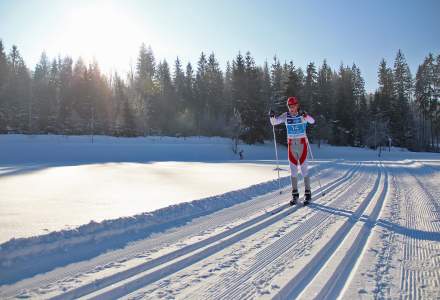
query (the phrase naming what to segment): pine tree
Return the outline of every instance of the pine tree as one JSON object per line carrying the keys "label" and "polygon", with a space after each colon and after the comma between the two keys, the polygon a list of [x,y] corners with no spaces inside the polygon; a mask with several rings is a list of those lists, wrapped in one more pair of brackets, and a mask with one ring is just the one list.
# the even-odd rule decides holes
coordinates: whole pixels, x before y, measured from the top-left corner
{"label": "pine tree", "polygon": [[0,134],[6,132],[7,130],[7,107],[6,90],[8,82],[9,74],[8,64],[6,54],[4,50],[3,43],[0,38]]}
{"label": "pine tree", "polygon": [[421,117],[421,136],[419,144],[423,145],[421,149],[432,149],[434,142],[434,134],[436,125],[436,116],[438,113],[438,98],[436,94],[436,68],[433,55],[430,53],[425,59],[422,65],[419,66],[416,77],[415,91],[416,101],[422,116]]}
{"label": "pine tree", "polygon": [[188,63],[186,67],[184,82],[184,98],[185,108],[187,108],[192,114],[193,112],[194,114],[196,105],[195,102],[194,88],[195,82],[193,67],[192,67],[191,63]]}
{"label": "pine tree", "polygon": [[59,63],[60,72],[59,76],[60,84],[59,107],[57,117],[57,126],[58,130],[64,134],[68,134],[72,132],[72,129],[69,123],[69,121],[73,112],[74,99],[73,96],[73,88],[72,84],[73,80],[73,60],[69,57],[65,57],[63,60],[59,59],[58,65]]}
{"label": "pine tree", "polygon": [[31,126],[39,133],[46,133],[48,129],[52,105],[51,107],[50,98],[51,98],[49,86],[50,74],[50,65],[49,60],[45,52],[43,52],[40,59],[39,63],[36,65],[33,78],[33,98],[32,104],[34,113],[33,118],[36,122],[35,127]]}
{"label": "pine tree", "polygon": [[[265,109],[264,110],[266,114],[266,119],[270,109],[271,104],[272,92],[271,79],[271,75],[269,69],[268,63],[266,60],[261,71],[262,75],[261,81],[262,81],[261,95],[263,100],[265,104]],[[267,138],[271,137],[272,133],[272,129],[269,125],[267,118],[264,122],[266,126],[265,127],[265,138]]]}
{"label": "pine tree", "polygon": [[317,80],[317,84],[316,99],[314,102],[314,107],[313,111],[316,122],[315,128],[316,136],[318,140],[318,145],[320,145],[321,140],[330,140],[331,134],[331,125],[334,118],[334,108],[333,99],[334,95],[333,78],[333,73],[331,69],[327,64],[326,60],[324,60],[323,63],[318,72]]}
{"label": "pine tree", "polygon": [[362,77],[360,69],[354,63],[351,69],[352,75],[353,96],[355,108],[353,112],[355,119],[354,137],[355,141],[354,140],[355,145],[360,146],[365,145],[368,123],[368,110],[366,101],[365,90],[365,83]]}
{"label": "pine tree", "polygon": [[246,85],[245,62],[243,57],[240,51],[234,60],[233,59],[232,66],[232,100],[234,111],[234,129],[233,136],[237,143],[239,137],[241,137],[243,133],[246,129],[246,125],[244,124],[243,119],[245,114],[247,99]]}
{"label": "pine tree", "polygon": [[184,112],[186,108],[185,101],[185,77],[181,64],[180,60],[177,56],[175,63],[174,73],[173,78],[173,84],[175,88],[176,94],[175,105],[177,106],[177,110],[180,112]]}
{"label": "pine tree", "polygon": [[145,79],[143,80],[150,79],[150,80],[154,77],[155,71],[155,60],[153,52],[151,48],[151,47],[146,48],[146,46],[143,42],[140,48],[136,66],[136,74],[139,79]]}
{"label": "pine tree", "polygon": [[91,97],[89,93],[89,83],[88,85],[89,76],[87,68],[81,56],[76,62],[73,69],[71,85],[72,85],[72,90],[71,97],[72,95],[71,110],[67,121],[69,129],[75,134],[85,134],[89,133],[89,126],[88,122],[91,118]]}
{"label": "pine tree", "polygon": [[434,119],[435,123],[434,124],[435,131],[436,145],[436,151],[440,153],[440,98],[440,55],[437,55],[436,62],[436,64],[434,72],[434,96],[435,102],[433,103]]}
{"label": "pine tree", "polygon": [[208,129],[204,126],[203,122],[206,118],[205,114],[207,105],[207,101],[209,96],[208,93],[207,80],[206,75],[207,77],[207,62],[205,54],[202,52],[199,59],[198,64],[195,81],[194,89],[195,93],[194,102],[194,111],[196,123],[197,131],[197,135],[205,134]]}
{"label": "pine tree", "polygon": [[143,134],[146,135],[155,125],[151,123],[155,113],[152,109],[155,91],[155,85],[153,80],[156,75],[155,57],[150,46],[148,50],[143,42],[140,48],[138,57],[137,59],[135,76],[134,81],[135,81],[136,101],[139,122],[141,125]]}
{"label": "pine tree", "polygon": [[257,67],[253,58],[250,52],[247,52],[245,58],[245,90],[246,88],[245,103],[241,116],[244,124],[246,126],[246,130],[243,135],[243,140],[248,143],[252,144],[257,143],[263,143],[265,135],[267,123],[267,113],[265,110],[266,104],[265,100],[262,96],[261,89],[262,91],[262,70]]}
{"label": "pine tree", "polygon": [[307,111],[313,114],[314,114],[314,107],[313,107],[316,101],[317,91],[317,87],[318,75],[316,69],[316,68],[313,62],[312,62],[308,64],[306,72],[306,76],[301,104],[302,108]]}
{"label": "pine tree", "polygon": [[164,61],[158,64],[155,79],[157,83],[157,93],[152,104],[151,110],[154,114],[151,118],[153,122],[152,125],[159,134],[163,134],[170,135],[177,132],[178,128],[176,128],[174,120],[176,116],[178,106],[174,103],[175,95],[175,90],[171,80],[171,76],[168,64],[166,60],[162,60]]}
{"label": "pine tree", "polygon": [[[390,131],[390,125],[393,112],[392,110],[394,101],[394,79],[393,70],[387,66],[386,60],[382,59],[379,65],[378,76],[379,87],[374,96],[374,99],[369,110],[371,110],[370,137],[374,131],[374,138],[369,137],[370,143],[374,148],[386,141],[378,140],[377,127],[385,128],[388,137],[391,137],[394,143],[395,136]],[[374,139],[374,143],[370,141]],[[378,126],[379,123],[382,126]]]}
{"label": "pine tree", "polygon": [[354,130],[355,126],[355,101],[353,93],[353,73],[350,67],[345,67],[341,64],[338,75],[338,78],[336,84],[336,105],[337,107],[335,115],[336,119],[335,124],[333,128],[334,138],[333,142],[337,145],[354,145],[355,138],[355,134]]}
{"label": "pine tree", "polygon": [[205,124],[208,129],[209,127],[209,135],[220,135],[225,126],[226,121],[225,116],[226,108],[224,102],[223,94],[224,86],[223,74],[213,52],[208,58],[206,72],[206,77],[207,99],[205,105]]}
{"label": "pine tree", "polygon": [[135,136],[135,125],[133,113],[129,101],[127,94],[127,88],[122,80],[117,73],[114,76],[113,92],[113,96],[115,100],[116,106],[115,120],[116,122],[115,130],[117,135],[130,136]]}
{"label": "pine tree", "polygon": [[[284,72],[283,67],[276,56],[273,58],[273,62],[271,66],[271,88],[272,94],[271,99],[271,103],[269,108],[274,111],[278,114],[280,114],[286,110],[286,102],[287,98],[286,93],[286,81],[287,76]],[[281,143],[286,144],[286,128],[283,126],[276,126],[275,128],[276,140]]]}
{"label": "pine tree", "polygon": [[285,104],[287,99],[285,95],[285,82],[283,76],[283,69],[280,62],[275,55],[271,68],[272,98],[272,104],[270,108],[279,113],[285,110]]}
{"label": "pine tree", "polygon": [[30,73],[17,47],[14,44],[7,58],[9,73],[8,85],[7,83],[5,94],[6,112],[6,125],[9,131],[24,133],[25,132],[31,132],[32,109],[31,102],[31,78]]}
{"label": "pine tree", "polygon": [[[283,67],[284,87],[284,100],[291,96],[295,96],[301,99],[300,95],[302,95],[304,75],[301,69],[296,69],[292,61],[290,61],[289,64],[285,63]],[[299,100],[302,106],[302,99]]]}
{"label": "pine tree", "polygon": [[49,100],[48,98],[49,105],[48,122],[46,132],[49,133],[57,133],[57,117],[59,112],[60,98],[60,67],[57,60],[53,59],[50,70],[49,81],[48,85],[49,89]]}
{"label": "pine tree", "polygon": [[329,122],[334,119],[334,96],[333,73],[331,69],[327,64],[325,59],[323,64],[318,73],[318,85],[317,100],[315,103],[316,108],[315,110],[318,114],[322,114],[325,119]]}
{"label": "pine tree", "polygon": [[393,81],[393,95],[391,104],[390,119],[390,128],[395,144],[403,147],[407,147],[410,140],[413,135],[411,131],[413,123],[412,118],[413,117],[409,112],[409,103],[413,88],[412,77],[407,63],[401,50],[398,50],[394,64]]}
{"label": "pine tree", "polygon": [[232,69],[231,65],[229,61],[226,62],[226,67],[224,79],[224,88],[223,92],[224,104],[225,114],[226,120],[230,120],[232,118],[233,114],[232,90]]}
{"label": "pine tree", "polygon": [[195,81],[193,68],[191,63],[187,63],[186,69],[183,80],[183,108],[180,113],[176,121],[176,125],[179,129],[179,134],[186,136],[193,135],[197,134],[196,129],[195,112],[196,106],[194,93],[194,89]]}
{"label": "pine tree", "polygon": [[90,110],[89,129],[92,134],[99,133],[108,134],[111,122],[110,118],[111,112],[111,88],[106,76],[102,74],[97,61],[93,61],[89,66],[88,71],[88,79],[90,103]]}
{"label": "pine tree", "polygon": [[393,98],[394,86],[394,82],[393,73],[391,69],[387,67],[386,61],[383,58],[379,66],[378,76],[379,80],[379,94],[380,98],[378,100],[378,107],[380,111],[384,118],[389,118],[391,111],[391,105]]}
{"label": "pine tree", "polygon": [[0,89],[3,88],[6,83],[7,79],[8,73],[7,59],[3,44],[2,40],[0,38]]}

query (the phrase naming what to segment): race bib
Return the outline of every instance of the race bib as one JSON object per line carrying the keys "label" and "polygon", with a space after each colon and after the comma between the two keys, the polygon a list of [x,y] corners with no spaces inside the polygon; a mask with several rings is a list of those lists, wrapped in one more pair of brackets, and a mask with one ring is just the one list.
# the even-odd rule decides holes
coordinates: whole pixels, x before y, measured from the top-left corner
{"label": "race bib", "polygon": [[297,117],[289,117],[286,119],[286,123],[287,133],[288,138],[301,138],[306,136],[306,122],[302,122],[302,118],[299,116]]}

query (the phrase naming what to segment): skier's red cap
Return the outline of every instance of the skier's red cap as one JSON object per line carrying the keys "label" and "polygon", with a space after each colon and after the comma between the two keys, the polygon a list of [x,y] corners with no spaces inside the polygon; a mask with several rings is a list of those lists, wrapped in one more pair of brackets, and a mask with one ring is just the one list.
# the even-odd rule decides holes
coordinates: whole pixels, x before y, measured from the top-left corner
{"label": "skier's red cap", "polygon": [[293,97],[289,97],[287,101],[287,105],[289,106],[290,105],[298,105],[299,103],[299,102],[296,97],[292,96]]}

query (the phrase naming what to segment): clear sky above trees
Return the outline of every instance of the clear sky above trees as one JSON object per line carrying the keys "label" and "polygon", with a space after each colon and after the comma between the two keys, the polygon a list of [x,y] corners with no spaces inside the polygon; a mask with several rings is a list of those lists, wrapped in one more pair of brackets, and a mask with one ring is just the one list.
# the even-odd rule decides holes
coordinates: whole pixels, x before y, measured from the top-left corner
{"label": "clear sky above trees", "polygon": [[127,71],[134,64],[142,41],[151,46],[157,58],[172,62],[179,55],[184,65],[188,62],[195,63],[201,52],[215,53],[222,68],[235,57],[238,51],[250,51],[259,65],[277,55],[281,61],[292,59],[296,65],[305,69],[308,62],[313,61],[319,66],[325,57],[332,68],[338,68],[341,62],[350,66],[354,61],[361,69],[365,78],[367,91],[372,93],[377,87],[377,69],[382,57],[391,63],[398,48],[404,52],[413,75],[422,59],[430,52],[436,53],[440,52],[440,2],[435,0],[412,1],[408,0],[370,1],[339,0],[335,1],[265,1],[240,0],[208,1],[197,0],[179,1],[175,0],[153,1],[128,0],[116,1],[18,0],[14,1],[0,0],[0,36],[7,50],[15,43],[32,70],[44,49],[49,56],[70,55],[75,59],[81,55],[87,60],[95,57],[104,71],[114,70]]}

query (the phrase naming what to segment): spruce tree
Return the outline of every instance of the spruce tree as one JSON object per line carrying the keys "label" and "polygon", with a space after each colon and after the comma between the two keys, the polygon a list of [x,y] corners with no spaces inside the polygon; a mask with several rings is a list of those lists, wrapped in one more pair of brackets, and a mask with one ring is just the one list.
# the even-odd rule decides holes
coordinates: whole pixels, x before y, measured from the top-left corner
{"label": "spruce tree", "polygon": [[57,59],[53,59],[51,64],[48,87],[49,85],[49,98],[48,100],[49,104],[48,123],[46,133],[58,133],[57,122],[57,117],[59,112],[60,96],[60,67],[58,63]]}
{"label": "spruce tree", "polygon": [[262,88],[262,71],[256,65],[253,57],[252,57],[250,52],[247,52],[245,58],[245,84],[244,88],[246,89],[245,104],[243,108],[243,113],[241,114],[243,122],[246,127],[243,137],[244,141],[251,144],[264,142],[265,132],[265,128],[267,125],[267,112],[265,112],[266,103],[261,92]]}
{"label": "spruce tree", "polygon": [[355,101],[353,93],[353,73],[350,67],[345,67],[341,64],[338,75],[338,78],[336,84],[336,102],[335,125],[333,129],[334,138],[333,142],[337,145],[354,145],[355,137],[355,114],[354,116],[355,108]]}
{"label": "spruce tree", "polygon": [[331,69],[327,64],[326,60],[324,60],[322,65],[318,71],[317,82],[316,100],[314,102],[314,107],[313,111],[316,122],[315,128],[316,136],[318,140],[318,145],[320,145],[321,140],[325,140],[329,141],[331,136],[331,125],[334,118],[334,111],[333,96],[334,92],[333,83],[333,73]]}
{"label": "spruce tree", "polygon": [[425,59],[422,65],[419,66],[416,77],[415,91],[416,101],[417,104],[421,113],[421,133],[420,144],[423,145],[421,149],[428,150],[433,148],[436,124],[436,118],[438,107],[438,100],[435,87],[436,85],[436,68],[434,58],[434,56],[430,53]]}
{"label": "spruce tree", "polygon": [[184,112],[186,107],[185,102],[185,77],[179,57],[177,57],[175,63],[173,79],[173,84],[175,88],[176,95],[175,104],[177,106],[177,110],[180,112]]}
{"label": "spruce tree", "polygon": [[240,51],[234,60],[233,59],[232,66],[232,90],[232,101],[234,109],[234,129],[233,136],[237,143],[239,136],[240,138],[246,129],[243,119],[246,112],[247,97],[246,86],[247,83],[245,69],[245,62],[243,57]]}
{"label": "spruce tree", "polygon": [[73,61],[71,57],[66,57],[62,60],[59,60],[60,76],[60,84],[59,107],[57,117],[57,127],[60,133],[67,134],[71,133],[71,129],[69,121],[73,112],[73,88],[72,84],[73,80]]}
{"label": "spruce tree", "polygon": [[81,56],[76,62],[73,69],[71,86],[72,84],[72,105],[71,110],[68,121],[68,125],[71,131],[75,134],[89,134],[89,122],[88,122],[91,118],[91,97],[89,93],[89,76],[87,68]]}
{"label": "spruce tree", "polygon": [[13,132],[24,133],[31,133],[32,116],[31,95],[31,86],[32,82],[30,73],[17,47],[14,44],[7,58],[9,73],[9,77],[5,92],[6,112],[6,123],[9,130]]}
{"label": "spruce tree", "polygon": [[392,109],[391,104],[393,100],[394,84],[393,74],[392,69],[388,67],[386,62],[383,58],[379,65],[378,78],[379,88],[378,92],[379,92],[380,99],[378,99],[378,107],[383,117],[388,119],[390,118],[391,110]]}
{"label": "spruce tree", "polygon": [[176,116],[178,107],[174,101],[175,97],[175,90],[172,84],[171,76],[168,64],[166,60],[164,60],[158,64],[155,79],[157,83],[157,91],[151,109],[154,114],[151,118],[153,121],[152,127],[156,129],[156,132],[160,134],[171,135],[174,133],[178,133],[174,120]]}
{"label": "spruce tree", "polygon": [[[286,101],[287,99],[285,91],[286,87],[286,75],[280,62],[278,58],[274,56],[272,65],[271,66],[271,88],[272,94],[270,103],[269,108],[275,112],[276,114],[280,114],[286,111]],[[282,144],[286,144],[286,130],[285,126],[276,126],[275,129],[276,140]]]}
{"label": "spruce tree", "polygon": [[115,131],[116,135],[131,136],[135,136],[135,125],[133,112],[130,103],[127,93],[127,88],[122,80],[116,72],[114,76],[113,91],[113,96],[115,100],[115,124]]}
{"label": "spruce tree", "polygon": [[206,126],[209,130],[208,135],[220,135],[222,130],[224,130],[224,125],[227,120],[225,118],[225,114],[226,108],[224,104],[223,92],[224,88],[223,74],[215,57],[213,52],[208,58],[206,69],[206,80],[207,98],[205,104],[205,122]]}
{"label": "spruce tree", "polygon": [[[303,72],[299,68],[297,71],[292,61],[290,61],[288,65],[286,62],[283,66],[284,89],[284,100],[291,96],[295,96],[299,98],[302,93],[303,85]],[[303,99],[300,99],[301,104]]]}
{"label": "spruce tree", "polygon": [[35,68],[33,79],[33,90],[32,105],[34,114],[31,121],[35,121],[36,125],[32,126],[36,132],[41,133],[47,132],[51,107],[50,98],[49,79],[50,81],[50,64],[47,56],[45,52],[43,52],[38,63]]}
{"label": "spruce tree", "polygon": [[184,82],[184,97],[185,107],[189,110],[191,114],[194,114],[196,108],[194,90],[195,81],[193,68],[191,64],[192,63],[188,63],[186,67]]}
{"label": "spruce tree", "polygon": [[318,75],[316,69],[316,68],[313,62],[312,62],[308,64],[306,72],[306,77],[303,91],[303,95],[301,103],[303,109],[313,114],[314,114],[314,107],[313,107],[316,101],[317,91],[317,85]]}
{"label": "spruce tree", "polygon": [[7,107],[6,90],[7,82],[9,77],[9,73],[6,55],[4,49],[2,40],[0,38],[0,134],[6,132],[7,120],[6,122],[7,112]]}
{"label": "spruce tree", "polygon": [[154,116],[155,112],[151,109],[154,101],[155,88],[154,79],[156,71],[155,60],[151,47],[146,48],[145,44],[143,43],[140,48],[137,60],[134,80],[135,84],[136,98],[135,102],[137,107],[138,117],[138,121],[141,125],[142,131],[144,135],[151,134],[151,129],[154,125],[151,120]]}
{"label": "spruce tree", "polygon": [[272,103],[270,108],[274,110],[275,112],[280,113],[285,110],[286,97],[285,94],[285,84],[283,76],[283,68],[280,62],[276,56],[273,58],[273,62],[271,66],[272,99],[271,103]]}
{"label": "spruce tree", "polygon": [[203,120],[206,120],[205,112],[206,108],[206,103],[208,99],[207,74],[207,62],[205,54],[202,52],[198,61],[198,65],[196,74],[194,90],[195,90],[195,100],[194,111],[196,123],[197,131],[197,135],[205,134],[208,129],[203,125]]}
{"label": "spruce tree", "polygon": [[223,91],[224,105],[226,120],[230,120],[232,118],[233,114],[232,90],[232,69],[231,65],[229,61],[226,61],[226,66],[224,78],[224,89]]}
{"label": "spruce tree", "polygon": [[435,103],[434,101],[433,111],[435,112],[434,117],[435,123],[434,127],[435,129],[436,147],[436,151],[440,153],[440,55],[437,55],[435,68],[434,73],[434,95]]}
{"label": "spruce tree", "polygon": [[407,147],[410,140],[413,135],[411,131],[413,127],[412,115],[409,112],[409,103],[413,87],[412,78],[408,65],[401,50],[398,50],[394,64],[393,79],[393,97],[391,98],[390,123],[390,128],[395,144],[402,147]]}
{"label": "spruce tree", "polygon": [[352,77],[353,95],[355,107],[355,111],[353,113],[355,117],[355,126],[354,131],[355,145],[360,146],[365,145],[368,123],[368,115],[366,99],[365,92],[365,83],[360,70],[354,63],[352,69]]}
{"label": "spruce tree", "polygon": [[265,109],[264,109],[266,116],[266,120],[264,120],[265,125],[265,138],[270,138],[272,134],[272,129],[267,118],[268,116],[271,104],[272,92],[271,79],[271,75],[269,70],[269,66],[267,61],[265,61],[261,72],[262,74],[262,79],[261,77],[262,83],[261,94],[263,100],[265,104]]}
{"label": "spruce tree", "polygon": [[89,77],[88,81],[89,85],[90,100],[90,109],[89,130],[93,133],[99,133],[104,134],[108,133],[110,126],[111,122],[110,118],[111,114],[111,89],[106,76],[102,74],[97,61],[93,61],[89,66],[89,71],[88,73]]}

